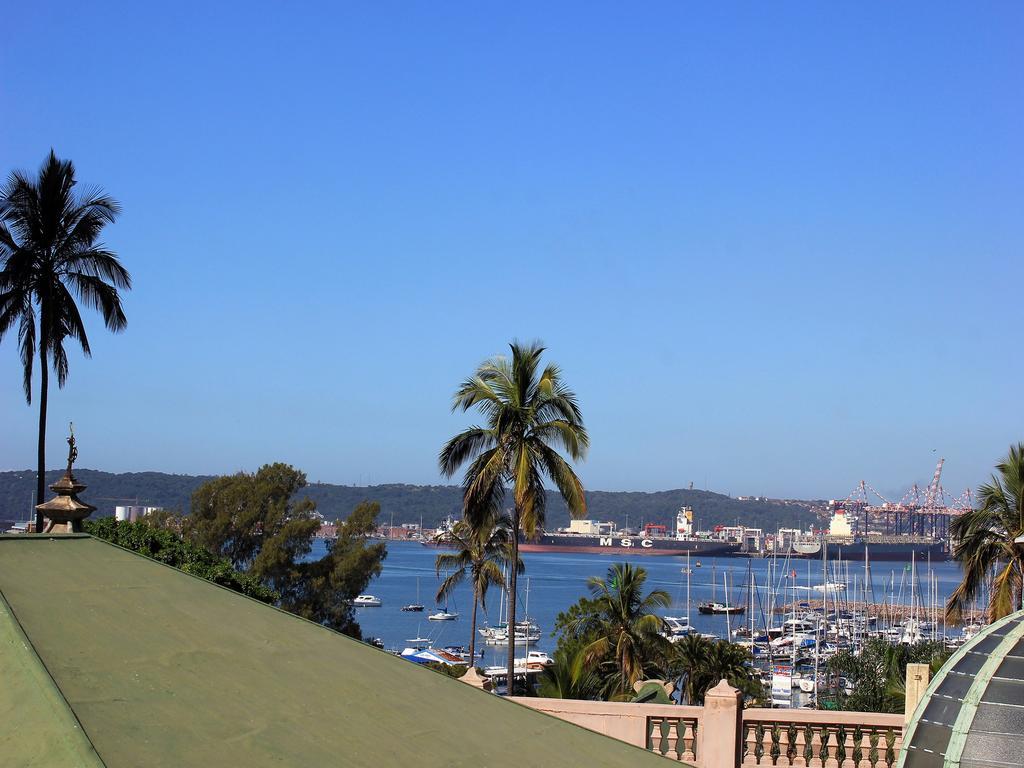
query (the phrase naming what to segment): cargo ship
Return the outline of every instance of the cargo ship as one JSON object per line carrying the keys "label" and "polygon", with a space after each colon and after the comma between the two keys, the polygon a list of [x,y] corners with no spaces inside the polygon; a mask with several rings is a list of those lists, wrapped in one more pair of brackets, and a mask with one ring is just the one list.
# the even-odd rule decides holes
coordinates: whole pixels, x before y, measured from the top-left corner
{"label": "cargo ship", "polygon": [[876,534],[854,535],[843,510],[839,509],[833,514],[828,532],[806,533],[792,537],[778,554],[804,558],[821,558],[823,545],[827,550],[824,556],[830,561],[845,560],[854,561],[874,560],[909,562],[913,555],[919,562],[948,560],[949,555],[945,540],[925,536]]}
{"label": "cargo ship", "polygon": [[520,552],[578,553],[585,554],[605,554],[639,556],[683,556],[687,554],[703,556],[725,556],[739,554],[742,545],[702,533],[696,533],[693,529],[693,513],[691,507],[682,507],[677,513],[674,535],[669,535],[665,525],[648,524],[640,534],[617,530],[614,522],[601,522],[590,520],[572,520],[568,528],[552,532],[543,532],[534,539],[521,541]]}

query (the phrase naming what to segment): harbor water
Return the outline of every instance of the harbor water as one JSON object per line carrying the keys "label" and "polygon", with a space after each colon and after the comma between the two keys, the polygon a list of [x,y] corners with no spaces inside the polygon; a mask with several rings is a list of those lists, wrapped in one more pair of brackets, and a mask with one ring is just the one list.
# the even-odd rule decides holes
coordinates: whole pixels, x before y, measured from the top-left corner
{"label": "harbor water", "polygon": [[[471,620],[472,598],[468,584],[461,584],[447,603],[448,611],[460,613],[455,621],[429,621],[427,616],[442,607],[433,600],[444,574],[436,575],[434,561],[441,551],[416,542],[388,541],[383,571],[365,590],[383,601],[381,607],[358,608],[355,612],[365,638],[379,637],[387,649],[402,650],[412,638],[430,638],[435,648],[451,645],[468,646]],[[556,616],[588,593],[587,582],[590,577],[604,577],[614,563],[629,562],[648,571],[646,589],[663,589],[672,597],[672,606],[661,613],[670,616],[687,616],[687,575],[683,572],[687,561],[682,557],[609,556],[590,554],[523,553],[526,570],[519,580],[520,589],[517,619],[529,615],[544,633],[535,648],[551,652],[557,644],[553,634]],[[769,574],[779,603],[820,601],[823,595],[809,588],[823,583],[821,560],[792,560],[727,557],[691,560],[689,620],[696,631],[723,637],[741,625],[750,626],[751,616],[702,615],[696,610],[699,603],[713,601],[726,602],[725,583],[729,586],[728,601],[735,605],[748,605],[748,569],[758,590],[753,613],[756,628],[763,627]],[[867,600],[879,607],[871,612],[876,616],[885,610],[880,606],[916,604],[919,617],[936,615],[941,622],[941,606],[960,581],[960,568],[956,562],[914,563],[882,562],[869,566]],[[829,563],[829,580],[847,582],[841,601],[864,600],[865,564],[852,562],[839,567]],[[492,588],[478,615],[478,627],[499,624],[500,590]],[[508,649],[484,645],[478,635],[478,648],[487,650],[483,664],[502,664]],[[402,606],[417,602],[426,606],[422,613],[400,611]],[[323,555],[325,543],[317,540],[312,557]],[[778,616],[768,620],[776,625],[786,617]],[[911,589],[912,573],[918,586]],[[526,655],[520,646],[516,655]]]}

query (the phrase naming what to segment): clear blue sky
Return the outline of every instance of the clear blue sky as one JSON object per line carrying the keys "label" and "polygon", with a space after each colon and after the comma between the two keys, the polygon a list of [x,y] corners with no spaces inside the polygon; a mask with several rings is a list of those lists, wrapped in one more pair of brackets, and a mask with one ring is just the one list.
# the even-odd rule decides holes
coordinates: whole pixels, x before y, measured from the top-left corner
{"label": "clear blue sky", "polygon": [[[975,486],[1024,430],[1020,344],[1024,183],[1024,6],[1016,2],[970,3],[542,3],[513,7],[483,3],[180,3],[16,3],[7,8],[0,57],[0,171],[36,168],[51,145],[123,203],[125,213],[105,238],[134,274],[127,333],[113,337],[91,316],[93,360],[72,355],[69,385],[51,398],[50,465],[61,463],[66,421],[75,420],[84,466],[114,471],[228,472],[282,459],[329,483],[438,482],[435,453],[466,420],[447,410],[456,383],[513,338],[542,338],[580,396],[594,446],[580,473],[590,489],[664,489],[694,484],[736,494],[843,496],[862,478],[886,493],[929,479],[937,456],[946,456],[948,487]],[[35,411],[24,403],[15,344],[0,345],[0,469],[34,467]]]}

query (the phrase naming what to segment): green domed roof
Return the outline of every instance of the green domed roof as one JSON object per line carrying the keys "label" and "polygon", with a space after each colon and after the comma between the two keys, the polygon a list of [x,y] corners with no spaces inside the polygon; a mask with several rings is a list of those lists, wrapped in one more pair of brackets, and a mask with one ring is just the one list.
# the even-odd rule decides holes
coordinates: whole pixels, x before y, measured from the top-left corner
{"label": "green domed roof", "polygon": [[898,768],[987,768],[1024,766],[1024,611],[1020,611],[988,626],[956,652],[935,677],[915,711],[906,733]]}

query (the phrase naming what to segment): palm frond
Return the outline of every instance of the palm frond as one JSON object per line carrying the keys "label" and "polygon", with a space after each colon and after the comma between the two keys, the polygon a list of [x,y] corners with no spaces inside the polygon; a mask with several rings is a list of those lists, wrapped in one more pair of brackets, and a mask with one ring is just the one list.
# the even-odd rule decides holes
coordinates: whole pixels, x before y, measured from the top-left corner
{"label": "palm frond", "polygon": [[493,446],[495,442],[494,431],[473,425],[449,440],[442,449],[439,455],[439,467],[442,474],[447,477],[453,476],[465,462],[472,459],[482,451]]}
{"label": "palm frond", "polygon": [[540,441],[535,441],[529,444],[534,454],[538,459],[548,477],[552,480],[567,504],[571,516],[578,518],[585,516],[587,508],[586,497],[582,483],[568,463],[555,451]]}

